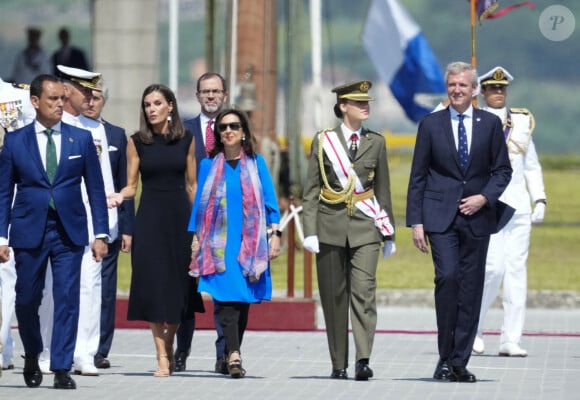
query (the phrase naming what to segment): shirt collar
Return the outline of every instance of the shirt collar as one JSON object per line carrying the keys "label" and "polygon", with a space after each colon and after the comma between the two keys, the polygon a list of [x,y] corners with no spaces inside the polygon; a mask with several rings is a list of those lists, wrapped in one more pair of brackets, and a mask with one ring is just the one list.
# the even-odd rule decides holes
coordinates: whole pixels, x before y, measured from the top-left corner
{"label": "shirt collar", "polygon": [[[464,115],[467,118],[472,118],[473,110],[472,104],[471,106],[470,104],[469,108],[462,113],[460,114]],[[457,112],[454,108],[450,106],[449,109],[451,114],[451,118],[454,119],[458,119],[458,116],[460,113]]]}
{"label": "shirt collar", "polygon": [[356,133],[359,139],[360,139],[362,129],[362,125],[358,130],[354,131],[353,131],[347,127],[343,122],[341,125],[341,129],[347,142],[349,141],[352,134],[355,133]]}
{"label": "shirt collar", "polygon": [[202,126],[206,126],[210,120],[213,120],[215,123],[215,118],[211,118],[202,112],[201,114],[200,112],[200,121],[202,125]]}
{"label": "shirt collar", "polygon": [[498,116],[501,120],[505,120],[507,113],[507,107],[504,107],[500,109],[498,109],[490,107],[485,107],[484,110],[494,114],[494,115]]}
{"label": "shirt collar", "polygon": [[[48,127],[45,127],[36,120],[35,121],[35,132],[38,134],[44,134],[44,132],[47,128]],[[49,128],[52,129],[53,133],[60,133],[62,132],[61,121],[57,123]]]}

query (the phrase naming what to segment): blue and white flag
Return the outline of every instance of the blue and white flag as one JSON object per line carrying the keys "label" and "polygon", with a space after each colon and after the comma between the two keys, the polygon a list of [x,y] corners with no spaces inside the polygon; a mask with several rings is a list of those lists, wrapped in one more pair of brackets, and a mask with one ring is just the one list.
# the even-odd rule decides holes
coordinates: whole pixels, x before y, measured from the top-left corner
{"label": "blue and white flag", "polygon": [[416,103],[417,94],[436,94],[445,93],[446,89],[442,71],[435,56],[417,24],[397,0],[373,0],[368,12],[363,35],[363,45],[380,77],[390,88],[394,96],[401,105],[409,119],[416,122],[429,113],[432,109]]}

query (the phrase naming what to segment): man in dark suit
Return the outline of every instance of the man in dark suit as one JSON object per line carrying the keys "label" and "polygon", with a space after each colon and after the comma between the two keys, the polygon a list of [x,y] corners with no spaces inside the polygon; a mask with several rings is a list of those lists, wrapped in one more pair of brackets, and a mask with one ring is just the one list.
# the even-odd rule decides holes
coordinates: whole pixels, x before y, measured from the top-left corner
{"label": "man in dark suit", "polygon": [[[92,248],[95,260],[99,261],[107,252],[108,228],[108,212],[103,179],[96,149],[90,132],[66,124],[61,122],[65,97],[63,84],[56,77],[49,75],[38,75],[31,84],[30,91],[31,101],[37,112],[36,121],[6,136],[3,150],[0,154],[0,263],[9,259],[9,244],[13,248],[17,274],[15,307],[22,341],[25,352],[24,379],[27,386],[34,387],[41,385],[42,377],[37,358],[43,347],[40,331],[38,309],[41,301],[47,264],[50,259],[53,279],[54,321],[53,340],[51,344],[51,369],[55,372],[54,387],[58,389],[76,389],[76,384],[69,374],[72,365],[78,324],[81,261],[85,247],[88,243],[88,229],[87,216],[81,193],[81,184],[84,180],[89,198],[95,236]],[[9,223],[11,225],[9,243],[7,243]],[[12,205],[15,188],[16,196]]]}
{"label": "man in dark suit", "polygon": [[[117,285],[117,274],[118,258],[120,250],[127,253],[131,250],[134,216],[134,200],[126,200],[117,208],[119,225],[118,223],[119,234],[116,239],[109,244],[108,254],[103,258],[101,272],[101,282],[102,288],[100,322],[100,338],[97,352],[94,357],[94,366],[102,369],[110,368],[110,363],[107,358],[112,345],[115,326],[115,320]],[[97,85],[102,91],[93,91],[89,107],[84,113],[86,117],[96,120],[103,124],[108,142],[109,156],[115,191],[119,191],[126,185],[127,177],[127,159],[126,154],[127,140],[124,128],[109,123],[102,118],[102,111],[108,99],[109,91],[102,78]]]}
{"label": "man in dark suit", "polygon": [[[193,133],[195,144],[195,154],[198,172],[201,160],[207,156],[212,148],[214,143],[213,132],[216,116],[223,108],[227,99],[228,93],[225,79],[218,73],[209,72],[202,75],[197,81],[196,96],[201,108],[201,113],[191,119],[184,121],[185,128]],[[182,321],[177,332],[177,345],[174,357],[176,364],[176,371],[184,371],[186,367],[186,360],[190,352],[191,344],[195,327],[195,319]],[[218,337],[216,341],[216,356],[215,373],[228,374],[226,359],[225,341],[217,315],[217,306],[214,301],[214,321]]]}
{"label": "man in dark suit", "polygon": [[495,115],[472,107],[472,96],[477,87],[477,71],[467,63],[453,61],[446,69],[445,78],[450,105],[442,110],[428,115],[419,123],[407,197],[406,225],[412,227],[414,245],[426,254],[430,243],[435,271],[435,301],[438,330],[438,346],[440,358],[435,370],[434,378],[465,382],[476,382],[476,377],[466,367],[469,360],[477,328],[484,281],[486,256],[491,233],[497,232],[500,206],[498,199],[510,181],[512,171],[503,134],[501,121]]}
{"label": "man in dark suit", "polygon": [[383,136],[367,129],[361,124],[369,118],[371,97],[368,92],[371,86],[370,81],[360,81],[333,88],[337,100],[334,109],[335,116],[343,121],[337,128],[319,132],[313,139],[303,197],[304,248],[316,254],[319,292],[327,330],[327,338],[332,366],[331,379],[348,379],[347,368],[349,357],[348,331],[349,327],[349,309],[355,346],[355,380],[365,381],[374,376],[369,364],[377,322],[376,299],[376,271],[382,245],[384,257],[390,255],[394,246],[394,232],[386,144]]}

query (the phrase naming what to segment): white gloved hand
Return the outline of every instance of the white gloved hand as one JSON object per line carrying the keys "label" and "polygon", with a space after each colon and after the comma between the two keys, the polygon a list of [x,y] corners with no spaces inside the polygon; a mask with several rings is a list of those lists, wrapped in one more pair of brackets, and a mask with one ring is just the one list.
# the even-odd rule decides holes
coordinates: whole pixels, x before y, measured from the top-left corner
{"label": "white gloved hand", "polygon": [[312,235],[306,237],[303,242],[303,246],[304,248],[312,253],[319,253],[319,243],[317,235]]}
{"label": "white gloved hand", "polygon": [[389,257],[396,252],[396,247],[395,243],[391,240],[384,241],[384,245],[382,249],[383,257],[385,259]]}
{"label": "white gloved hand", "polygon": [[531,216],[531,222],[534,223],[539,223],[543,222],[545,213],[545,209],[546,205],[542,202],[538,202],[535,206]]}

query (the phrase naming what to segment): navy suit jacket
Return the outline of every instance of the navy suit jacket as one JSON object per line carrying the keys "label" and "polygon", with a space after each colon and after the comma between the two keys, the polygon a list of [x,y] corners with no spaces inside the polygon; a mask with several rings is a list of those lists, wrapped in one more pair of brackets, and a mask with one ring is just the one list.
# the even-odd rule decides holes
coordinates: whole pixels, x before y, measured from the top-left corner
{"label": "navy suit jacket", "polygon": [[[57,172],[51,185],[42,162],[33,122],[18,130],[6,134],[3,150],[0,154],[0,236],[9,238],[10,245],[15,248],[36,248],[42,244],[50,201],[52,195],[58,215],[70,240],[77,246],[88,246],[87,216],[81,193],[81,183],[84,178],[92,214],[94,234],[109,234],[107,204],[102,174],[96,148],[90,132],[62,123],[61,152]],[[15,185],[17,192],[12,206]],[[8,225],[12,225],[8,236]]]}
{"label": "navy suit jacket", "polygon": [[202,159],[206,158],[206,154],[203,135],[200,119],[200,114],[193,118],[184,121],[185,128],[193,133],[195,144],[196,172],[197,170],[199,173],[199,165]]}
{"label": "navy suit jacket", "polygon": [[[106,121],[102,121],[105,130],[109,149],[109,156],[115,189],[116,193],[126,186],[127,182],[127,157],[126,153],[127,143],[127,138],[124,129],[118,126],[112,124]],[[133,225],[135,216],[134,205],[134,200],[126,200],[118,207],[119,223],[119,235],[133,235]]]}
{"label": "navy suit jacket", "polygon": [[482,194],[487,197],[488,203],[472,216],[467,217],[472,232],[479,236],[487,235],[497,232],[500,215],[504,205],[497,201],[511,179],[512,169],[510,163],[500,120],[495,115],[479,109],[473,109],[472,141],[465,176],[461,170],[451,124],[450,112],[448,108],[428,115],[419,123],[407,197],[407,226],[422,224],[425,232],[444,232],[450,227],[457,213],[460,200],[471,195]]}

